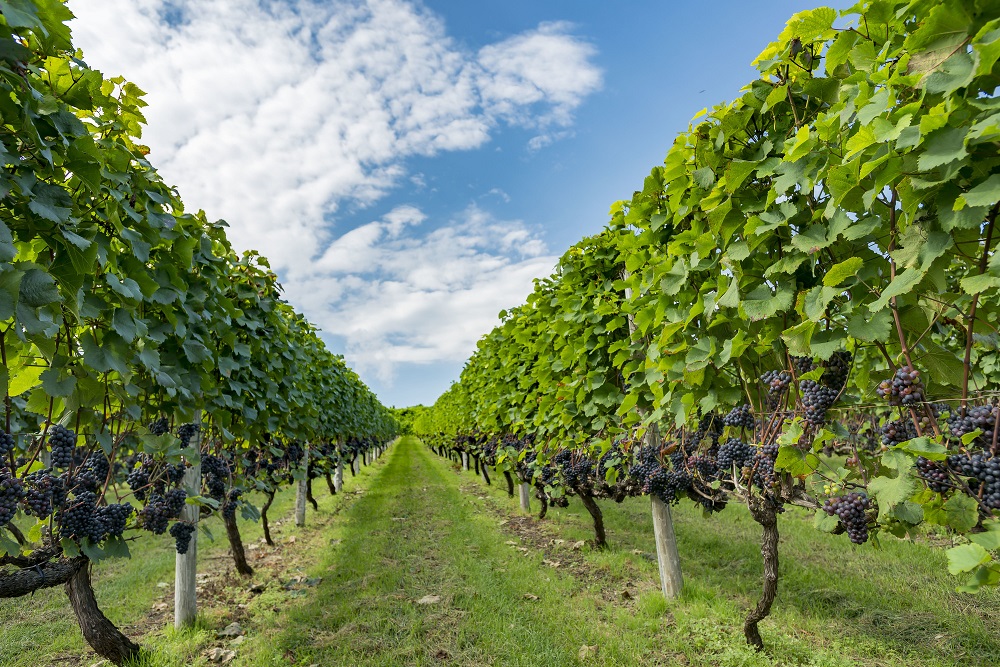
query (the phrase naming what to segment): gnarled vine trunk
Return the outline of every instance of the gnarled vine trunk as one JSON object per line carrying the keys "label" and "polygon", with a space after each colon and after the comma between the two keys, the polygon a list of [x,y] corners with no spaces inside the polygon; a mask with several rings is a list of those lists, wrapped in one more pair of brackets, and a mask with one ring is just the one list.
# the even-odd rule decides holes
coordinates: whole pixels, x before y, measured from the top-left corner
{"label": "gnarled vine trunk", "polygon": [[275,497],[275,491],[270,489],[267,493],[267,500],[261,509],[261,516],[262,526],[266,544],[270,546],[275,546],[270,533],[267,513]]}
{"label": "gnarled vine trunk", "polygon": [[138,659],[142,652],[140,647],[119,631],[117,627],[103,614],[98,606],[90,578],[90,563],[85,561],[65,584],[65,590],[75,614],[84,637],[88,643],[99,655],[117,665],[122,665],[126,662]]}
{"label": "gnarled vine trunk", "polygon": [[336,495],[336,490],[334,482],[331,475],[330,471],[327,469],[325,472],[325,478],[328,485],[328,489],[331,496]]}
{"label": "gnarled vine trunk", "polygon": [[479,457],[474,455],[472,455],[472,456],[474,463],[474,470],[476,475],[480,475],[480,464]]}
{"label": "gnarled vine trunk", "polygon": [[540,500],[541,507],[538,518],[540,520],[544,519],[547,513],[548,507],[548,503],[547,496],[542,485],[536,485],[536,497]]}
{"label": "gnarled vine trunk", "polygon": [[514,494],[514,482],[510,472],[505,470],[503,473],[505,477],[507,484],[507,490],[509,497],[513,498]]}
{"label": "gnarled vine trunk", "polygon": [[753,519],[762,526],[761,549],[763,560],[763,586],[761,598],[756,606],[745,619],[744,632],[747,643],[760,651],[765,648],[758,627],[759,622],[768,616],[777,593],[778,579],[778,549],[779,535],[777,525],[777,507],[765,498],[755,497],[750,499],[747,504]]}
{"label": "gnarled vine trunk", "polygon": [[315,511],[318,511],[318,504],[316,500],[313,495],[312,486],[313,478],[307,475],[306,484],[306,498],[313,507]]}
{"label": "gnarled vine trunk", "polygon": [[238,573],[244,576],[252,576],[254,571],[247,561],[244,548],[235,515],[223,511],[223,518],[234,560]]}
{"label": "gnarled vine trunk", "polygon": [[603,514],[592,495],[588,492],[578,489],[574,489],[579,497],[582,503],[591,515],[594,523],[595,537],[595,547],[599,548],[603,548],[607,546],[605,531],[603,521]]}
{"label": "gnarled vine trunk", "polygon": [[491,486],[491,481],[488,474],[487,465],[484,459],[481,466],[481,472],[486,484]]}

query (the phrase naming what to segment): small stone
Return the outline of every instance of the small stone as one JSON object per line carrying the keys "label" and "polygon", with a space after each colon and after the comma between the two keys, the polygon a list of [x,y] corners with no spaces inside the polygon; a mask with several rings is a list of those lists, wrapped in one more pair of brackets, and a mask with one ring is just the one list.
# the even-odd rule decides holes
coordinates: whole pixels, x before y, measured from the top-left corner
{"label": "small stone", "polygon": [[166,582],[161,582],[157,583],[157,585],[158,588],[165,588],[169,587],[169,584]]}
{"label": "small stone", "polygon": [[417,604],[424,605],[435,604],[440,602],[441,598],[437,595],[427,595],[416,601]]}
{"label": "small stone", "polygon": [[598,646],[596,645],[590,646],[584,645],[580,648],[578,656],[581,661],[593,656],[596,656],[598,651]]}
{"label": "small stone", "polygon": [[530,593],[526,593],[525,595],[524,593],[524,599],[531,601],[535,601],[539,599],[539,597],[535,595]]}
{"label": "small stone", "polygon": [[238,622],[233,622],[224,629],[217,633],[217,638],[220,639],[242,636],[244,633],[242,628]]}
{"label": "small stone", "polygon": [[580,550],[585,545],[585,541],[581,540],[574,543],[573,543],[571,548],[574,550]]}
{"label": "small stone", "polygon": [[242,635],[237,637],[230,642],[230,646],[238,646],[242,644],[246,639],[246,637]]}

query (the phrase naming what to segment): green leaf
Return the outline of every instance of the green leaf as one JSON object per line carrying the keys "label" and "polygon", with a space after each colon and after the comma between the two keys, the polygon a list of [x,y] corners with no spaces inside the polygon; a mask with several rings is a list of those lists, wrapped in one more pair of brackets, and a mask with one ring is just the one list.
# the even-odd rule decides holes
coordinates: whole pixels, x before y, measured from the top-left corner
{"label": "green leaf", "polygon": [[704,167],[693,171],[692,176],[697,184],[704,189],[710,189],[715,181],[715,172],[709,167]]}
{"label": "green leaf", "polygon": [[774,465],[775,470],[781,471],[785,471],[796,477],[801,477],[809,475],[817,469],[820,463],[819,459],[815,454],[804,452],[795,445],[781,446]]}
{"label": "green leaf", "polygon": [[864,265],[864,260],[859,257],[852,257],[835,265],[824,275],[823,284],[828,287],[835,287],[839,285],[847,279],[854,276]]}
{"label": "green leaf", "polygon": [[41,366],[29,366],[20,368],[16,371],[10,381],[8,392],[11,397],[18,396],[40,384],[40,377],[46,369]]}
{"label": "green leaf", "polygon": [[947,448],[938,443],[931,441],[927,436],[912,439],[908,441],[896,445],[896,449],[900,449],[916,456],[923,456],[928,459],[932,460],[941,461],[947,459]]}
{"label": "green leaf", "polygon": [[925,143],[925,149],[918,159],[918,169],[925,171],[965,158],[968,154],[964,144],[967,129],[962,128],[944,128],[930,134]]}
{"label": "green leaf", "polygon": [[0,527],[0,555],[17,556],[20,552],[20,545],[15,541],[7,536],[7,532],[5,528]]}
{"label": "green leaf", "polygon": [[896,467],[898,471],[896,477],[879,476],[871,480],[868,485],[868,490],[878,501],[880,520],[889,516],[896,506],[906,501],[913,495],[917,488],[917,483],[910,473],[913,463],[909,457],[905,457],[905,462],[898,459],[892,461],[889,457],[890,451],[883,455],[883,463],[893,463],[888,467]]}
{"label": "green leaf", "polygon": [[828,533],[832,533],[837,527],[839,523],[839,518],[835,515],[828,515],[823,509],[818,509],[814,516],[813,525],[815,529]]}
{"label": "green leaf", "polygon": [[21,279],[19,293],[19,303],[30,308],[37,308],[59,301],[59,293],[55,281],[51,275],[39,269],[28,269]]}
{"label": "green leaf", "polygon": [[896,277],[888,286],[877,300],[869,305],[869,311],[876,313],[886,307],[892,297],[899,296],[907,293],[918,285],[924,275],[924,270],[916,268],[910,268],[897,275]]}
{"label": "green leaf", "polygon": [[847,332],[850,336],[868,342],[884,341],[890,334],[893,324],[891,314],[884,310],[873,315],[865,309],[861,309],[848,320]]}
{"label": "green leaf", "polygon": [[944,520],[945,524],[961,533],[969,532],[978,522],[978,505],[976,500],[962,494],[955,494],[942,507],[945,514]]}
{"label": "green leaf", "polygon": [[922,506],[911,501],[906,501],[896,506],[893,510],[893,516],[899,520],[912,525],[918,525],[923,521],[924,515]]}
{"label": "green leaf", "polygon": [[755,161],[738,160],[734,159],[727,165],[725,174],[726,180],[726,192],[731,193],[736,191],[756,168],[759,163]]}
{"label": "green leaf", "polygon": [[32,197],[28,205],[30,210],[41,217],[56,223],[65,223],[69,221],[72,205],[72,201],[66,190],[60,187],[39,182],[34,188]]}
{"label": "green leaf", "polygon": [[47,395],[55,397],[63,397],[70,396],[75,388],[76,384],[76,378],[71,375],[65,375],[57,369],[53,368],[49,368],[40,374],[43,390]]}
{"label": "green leaf", "polygon": [[946,553],[948,561],[948,570],[953,575],[971,571],[979,566],[990,562],[992,559],[989,553],[981,546],[977,544],[966,544],[948,549]]}
{"label": "green leaf", "polygon": [[998,201],[1000,201],[1000,174],[993,174],[986,180],[960,196],[956,199],[955,208],[957,211],[966,206],[981,207],[991,207]]}
{"label": "green leaf", "polygon": [[741,305],[742,310],[751,321],[761,320],[772,316],[780,311],[788,309],[792,305],[793,293],[786,289],[779,289],[778,293],[772,295],[770,289],[765,285],[761,285],[747,295]]}

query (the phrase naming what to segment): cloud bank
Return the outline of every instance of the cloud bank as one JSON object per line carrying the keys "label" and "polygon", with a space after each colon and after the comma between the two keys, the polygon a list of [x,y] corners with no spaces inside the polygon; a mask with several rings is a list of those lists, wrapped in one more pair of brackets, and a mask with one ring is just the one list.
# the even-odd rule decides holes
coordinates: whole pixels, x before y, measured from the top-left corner
{"label": "cloud bank", "polygon": [[188,206],[229,221],[235,246],[262,250],[282,277],[290,300],[326,331],[344,338],[350,363],[391,378],[394,365],[466,358],[476,338],[493,326],[498,309],[522,301],[533,278],[547,273],[553,264],[537,231],[520,221],[499,221],[475,207],[456,212],[453,220],[430,220],[415,207],[398,207],[380,219],[350,230],[338,227],[338,216],[348,209],[373,205],[396,187],[424,183],[424,174],[408,174],[407,159],[482,148],[505,126],[531,130],[528,148],[536,151],[571,134],[575,109],[602,85],[593,47],[574,35],[568,23],[548,23],[471,51],[449,36],[442,20],[420,5],[402,0],[100,0],[70,0],[75,41],[88,63],[110,75],[121,74],[147,92],[149,126],[144,137],[165,180],[177,186]]}

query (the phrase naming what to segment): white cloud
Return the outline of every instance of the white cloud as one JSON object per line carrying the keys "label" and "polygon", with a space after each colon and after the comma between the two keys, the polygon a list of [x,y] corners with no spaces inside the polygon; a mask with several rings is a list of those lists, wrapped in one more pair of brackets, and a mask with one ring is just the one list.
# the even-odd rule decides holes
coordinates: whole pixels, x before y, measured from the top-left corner
{"label": "white cloud", "polygon": [[396,364],[463,360],[471,354],[479,337],[496,323],[498,310],[518,304],[531,291],[533,279],[550,273],[558,258],[548,254],[544,243],[520,221],[501,221],[472,205],[456,219],[422,237],[414,236],[412,226],[395,228],[398,218],[419,219],[419,212],[409,207],[393,210],[381,220],[364,225],[338,238],[315,266],[315,273],[290,285],[289,296],[322,316],[315,322],[327,332],[345,339],[349,358],[362,371],[374,371],[382,381],[391,381]]}
{"label": "white cloud", "polygon": [[[449,37],[441,20],[419,4],[403,0],[70,0],[74,38],[88,63],[110,75],[121,74],[147,92],[149,126],[143,138],[166,181],[177,186],[189,208],[204,208],[210,217],[227,219],[235,246],[262,250],[282,277],[291,301],[327,330],[348,336],[356,363],[374,359],[386,373],[393,363],[455,358],[460,352],[423,342],[394,343],[403,325],[460,332],[465,342],[489,329],[477,313],[488,310],[492,321],[497,304],[522,300],[533,278],[552,266],[539,239],[517,225],[478,220],[475,235],[449,226],[429,231],[420,210],[400,207],[381,220],[350,231],[334,230],[337,215],[346,205],[366,207],[406,181],[423,188],[426,174],[407,174],[408,158],[483,147],[503,124],[533,129],[532,151],[567,134],[577,107],[601,85],[601,72],[593,65],[594,49],[563,23],[546,23],[470,53]],[[385,347],[359,344],[358,332],[341,324],[357,316],[355,294],[372,292],[393,301],[394,316],[360,320]],[[434,253],[458,253],[456,266],[432,257]],[[486,252],[485,242],[497,243],[498,253]],[[311,289],[329,290],[322,300]],[[436,318],[419,325],[417,317]]]}

